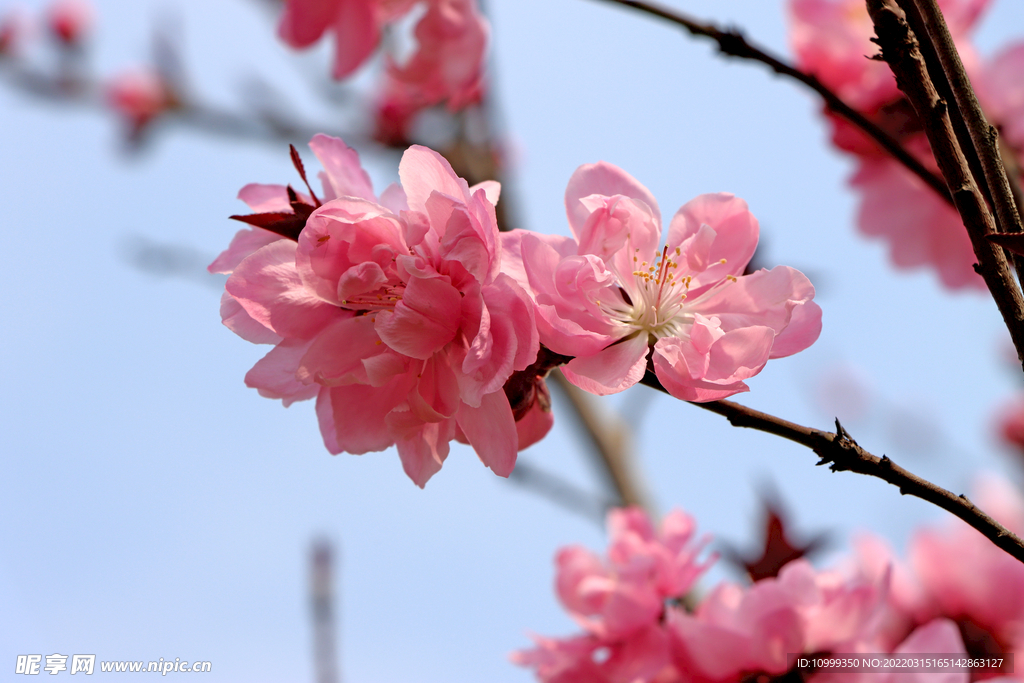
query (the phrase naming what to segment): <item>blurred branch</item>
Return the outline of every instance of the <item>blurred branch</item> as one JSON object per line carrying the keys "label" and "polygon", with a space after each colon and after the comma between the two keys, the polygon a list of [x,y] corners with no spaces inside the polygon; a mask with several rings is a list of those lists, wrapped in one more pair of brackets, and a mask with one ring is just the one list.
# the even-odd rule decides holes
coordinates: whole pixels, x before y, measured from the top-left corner
{"label": "blurred branch", "polygon": [[538,467],[519,459],[508,480],[545,498],[569,511],[583,516],[595,522],[603,527],[607,510],[614,505],[613,501],[602,499],[595,495],[582,490],[561,478]]}
{"label": "blurred branch", "polygon": [[[960,148],[950,115],[960,115],[956,104],[949,105],[940,96],[930,76],[916,37],[895,0],[868,0],[868,8],[875,25],[882,56],[896,75],[898,85],[913,105],[924,126],[931,147],[969,235],[978,261],[976,268],[990,290],[1009,331],[1020,360],[1024,364],[1024,298],[1012,275],[1004,250],[986,237],[997,232],[996,222],[971,171],[965,155],[976,150]],[[975,125],[987,126],[982,115],[981,123],[966,121],[968,129]],[[1013,202],[1008,186],[1001,190],[1010,198],[1003,201]],[[990,187],[994,194],[1000,192],[999,187]],[[982,159],[981,167],[993,163]],[[971,88],[968,83],[961,83],[959,87]],[[996,159],[1001,169],[1002,165],[995,150]],[[979,133],[971,132],[972,140]],[[942,51],[930,46],[937,53]]]}
{"label": "blurred branch", "polygon": [[797,81],[814,91],[824,100],[830,110],[859,128],[893,156],[948,202],[953,202],[943,180],[930,171],[897,141],[859,112],[848,105],[815,77],[799,70],[760,47],[749,42],[742,33],[734,29],[722,30],[712,24],[702,23],[679,12],[640,0],[600,0],[613,4],[624,6],[677,24],[695,36],[708,38],[717,42],[719,51],[728,56],[761,62],[777,73]]}
{"label": "blurred branch", "polygon": [[578,418],[580,424],[585,430],[608,482],[617,495],[616,505],[641,506],[654,518],[656,512],[636,469],[637,459],[631,447],[629,429],[621,420],[601,409],[596,400],[590,395],[569,383],[562,373],[556,369],[549,376],[570,402]]}
{"label": "blurred branch", "polygon": [[[278,111],[258,109],[254,114],[248,115],[227,110],[178,94],[178,101],[150,123],[147,128],[160,124],[177,123],[199,131],[224,137],[255,140],[275,143],[305,141],[317,133],[330,131],[330,127],[311,125],[283,115]],[[107,111],[111,108],[105,102],[102,83],[82,76],[69,77],[65,74],[52,74],[8,60],[0,60],[0,76],[14,89],[32,97],[59,104],[68,104]],[[352,144],[368,144],[369,140],[355,134],[334,132],[328,134],[343,137]]]}
{"label": "blurred branch", "polygon": [[[707,403],[692,403],[692,405],[726,417],[733,426],[758,430],[796,442],[812,450],[820,459],[816,465],[828,465],[831,472],[848,471],[879,478],[899,488],[901,494],[914,496],[938,506],[959,518],[991,540],[994,544],[1018,560],[1024,563],[1024,541],[993,519],[963,495],[958,496],[900,467],[886,456],[878,457],[859,447],[836,419],[836,432],[827,432],[802,426],[730,401],[721,400]],[[667,392],[653,373],[647,372],[641,383],[663,392]]]}

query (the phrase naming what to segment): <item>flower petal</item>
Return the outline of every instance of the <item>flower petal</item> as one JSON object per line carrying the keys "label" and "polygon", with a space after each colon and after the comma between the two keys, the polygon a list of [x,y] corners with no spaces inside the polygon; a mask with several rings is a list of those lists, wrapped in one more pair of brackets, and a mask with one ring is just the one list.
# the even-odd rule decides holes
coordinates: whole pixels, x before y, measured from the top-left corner
{"label": "flower petal", "polygon": [[419,359],[428,358],[452,340],[459,327],[461,319],[462,298],[459,292],[441,277],[429,278],[412,277],[408,283],[400,301],[392,311],[383,310],[376,314],[376,329],[382,340],[391,348],[405,355]]}
{"label": "flower petal", "polygon": [[561,369],[570,382],[584,390],[597,395],[606,395],[622,391],[637,383],[644,376],[646,369],[646,356],[649,348],[646,334],[640,333],[632,337],[611,345],[589,357],[576,357]]}
{"label": "flower petal", "polygon": [[579,239],[587,219],[591,212],[580,200],[591,195],[600,195],[608,197],[619,195],[641,202],[649,208],[658,226],[660,226],[660,210],[656,200],[649,190],[621,168],[609,163],[601,161],[597,163],[582,165],[573,174],[566,188],[565,203],[569,223],[574,235]]}
{"label": "flower petal", "polygon": [[728,275],[738,276],[743,273],[757,246],[759,231],[758,222],[748,209],[746,202],[729,193],[702,194],[680,208],[670,223],[667,241],[670,251],[698,233],[705,224],[714,230],[715,238],[706,258],[708,265],[705,270],[693,273],[692,290],[718,282]]}
{"label": "flower petal", "polygon": [[479,407],[473,407],[463,403],[456,417],[457,423],[469,443],[474,449],[483,463],[499,476],[508,477],[514,468],[518,449],[518,436],[510,405],[503,391],[499,390],[483,396]]}
{"label": "flower petal", "polygon": [[340,309],[323,301],[303,285],[295,266],[296,243],[289,240],[277,240],[263,247],[242,262],[227,281],[226,289],[243,307],[253,319],[285,338],[310,339],[328,324],[343,313]]}

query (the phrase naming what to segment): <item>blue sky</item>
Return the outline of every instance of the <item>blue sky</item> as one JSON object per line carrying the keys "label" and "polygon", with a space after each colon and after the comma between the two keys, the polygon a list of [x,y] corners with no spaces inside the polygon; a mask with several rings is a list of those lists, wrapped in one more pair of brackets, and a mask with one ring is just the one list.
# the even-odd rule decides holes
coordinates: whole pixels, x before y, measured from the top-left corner
{"label": "blue sky", "polygon": [[[162,278],[134,267],[126,255],[138,243],[173,245],[212,260],[238,228],[225,217],[242,209],[234,194],[247,182],[287,182],[294,177],[284,146],[227,140],[169,125],[140,156],[124,155],[113,117],[91,110],[54,107],[0,86],[0,213],[7,256],[3,270],[0,429],[0,667],[13,666],[17,654],[95,653],[100,660],[212,660],[214,681],[312,681],[306,559],[312,538],[325,535],[340,546],[340,652],[348,683],[526,682],[531,676],[507,663],[507,652],[528,645],[526,631],[565,636],[575,629],[552,595],[553,554],[567,543],[603,548],[601,528],[489,473],[466,448],[455,448],[443,470],[421,491],[404,476],[395,452],[332,457],[323,449],[311,403],[284,409],[243,386],[242,376],[264,352],[219,325],[217,283],[201,278]],[[979,471],[1017,472],[991,436],[992,413],[1019,388],[995,305],[979,295],[947,293],[930,272],[893,272],[882,245],[861,239],[852,227],[856,200],[844,185],[851,165],[830,149],[814,98],[756,65],[724,60],[672,27],[590,0],[490,0],[497,94],[516,163],[516,190],[526,225],[538,231],[567,232],[561,195],[575,167],[602,159],[620,165],[651,189],[666,215],[701,192],[730,191],[744,198],[761,222],[766,262],[803,269],[818,287],[825,327],[819,343],[798,356],[770,363],[741,401],[797,422],[827,428],[837,407],[820,397],[821,386],[834,378],[858,377],[875,407],[846,423],[860,443],[960,493]],[[902,547],[915,525],[942,519],[942,513],[877,481],[814,467],[813,453],[766,435],[733,429],[721,418],[640,388],[606,401],[631,421],[643,471],[662,511],[679,506],[695,515],[702,529],[737,545],[752,541],[760,488],[771,484],[782,494],[802,531],[878,532]],[[99,1],[92,64],[103,75],[145,60],[154,23],[179,21],[191,76],[205,97],[230,107],[242,85],[254,73],[275,85],[304,117],[346,128],[353,126],[313,96],[310,74],[327,73],[325,50],[296,57],[274,41],[272,14],[260,2]],[[785,53],[782,4],[757,0],[694,0],[670,3],[694,15],[745,28],[752,38]],[[600,486],[583,443],[556,402],[556,430],[520,457],[596,492]],[[997,0],[977,36],[984,55],[1024,31],[1024,8],[1011,0]],[[396,178],[396,158],[363,151],[378,190]]]}

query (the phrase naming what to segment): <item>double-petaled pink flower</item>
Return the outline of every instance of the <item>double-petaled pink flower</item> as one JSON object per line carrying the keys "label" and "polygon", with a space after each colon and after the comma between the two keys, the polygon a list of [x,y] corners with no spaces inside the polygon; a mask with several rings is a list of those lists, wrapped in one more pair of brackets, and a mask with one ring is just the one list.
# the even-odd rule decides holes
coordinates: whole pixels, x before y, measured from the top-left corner
{"label": "double-petaled pink flower", "polygon": [[603,162],[578,168],[568,184],[565,201],[573,238],[545,236],[518,231],[505,236],[505,249],[522,269],[517,276],[533,293],[542,345],[558,353],[575,357],[563,370],[572,383],[595,394],[611,394],[637,383],[652,366],[663,386],[676,398],[695,401],[717,400],[748,389],[744,381],[760,372],[768,360],[793,354],[812,344],[819,336],[821,310],[812,300],[815,289],[800,271],[783,266],[742,275],[757,246],[759,225],[743,201],[727,193],[702,195],[686,204],[673,216],[664,246],[660,246],[662,227],[658,205],[647,189],[621,169]]}
{"label": "double-petaled pink flower", "polygon": [[669,632],[665,629],[665,617],[671,602],[682,598],[713,560],[698,560],[709,539],[696,539],[694,520],[680,511],[669,513],[657,532],[645,513],[636,507],[608,512],[610,546],[605,559],[577,545],[562,549],[556,557],[557,573],[556,590],[560,600],[570,614],[586,631],[586,635],[562,639],[534,637],[536,648],[512,654],[513,662],[536,669],[539,678],[547,683],[639,682],[656,680],[665,683],[675,680]]}
{"label": "double-petaled pink flower", "polygon": [[[377,199],[355,153],[338,140],[319,135],[309,143],[325,167],[322,177],[326,202],[313,211],[295,241],[258,228],[242,231],[211,267],[214,272],[231,272],[222,309],[225,324],[248,340],[277,344],[248,374],[245,381],[263,395],[289,402],[316,396],[318,417],[325,443],[331,452],[366,453],[396,445],[406,472],[420,487],[440,468],[453,437],[468,441],[494,473],[507,477],[523,444],[503,386],[514,371],[524,371],[537,357],[538,341],[529,298],[512,278],[500,272],[500,253],[494,210],[499,188],[495,182],[469,187],[436,152],[420,147],[409,148],[399,165],[401,187],[392,185]],[[249,185],[239,195],[257,212],[288,212],[288,192],[280,186]],[[529,414],[521,419],[529,438],[536,440],[545,432]]]}
{"label": "double-petaled pink flower", "polygon": [[334,77],[339,79],[350,75],[371,56],[378,46],[383,28],[409,13],[416,5],[426,4],[425,11],[413,29],[417,47],[404,63],[388,60],[386,98],[400,97],[404,104],[413,103],[420,108],[444,102],[452,109],[459,109],[477,100],[480,94],[483,63],[489,32],[488,25],[474,0],[288,0],[279,28],[280,37],[292,47],[305,48],[319,41],[327,31],[335,35]]}

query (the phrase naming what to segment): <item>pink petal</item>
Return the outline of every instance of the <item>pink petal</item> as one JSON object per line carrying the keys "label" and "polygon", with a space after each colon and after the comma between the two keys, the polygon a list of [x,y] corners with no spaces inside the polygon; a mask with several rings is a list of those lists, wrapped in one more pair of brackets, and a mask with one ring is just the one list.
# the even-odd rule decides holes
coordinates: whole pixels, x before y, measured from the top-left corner
{"label": "pink petal", "polygon": [[719,318],[723,331],[754,326],[770,326],[777,334],[772,351],[773,358],[786,356],[806,348],[817,339],[821,326],[821,310],[816,304],[810,303],[814,295],[814,288],[806,277],[797,270],[784,266],[778,266],[770,271],[762,270],[739,278],[734,282],[726,281],[690,304],[706,316]]}
{"label": "pink petal", "polygon": [[386,418],[390,429],[395,436],[397,447],[404,471],[417,486],[423,488],[428,480],[440,469],[449,452],[449,444],[453,436],[455,425],[454,420],[424,423],[407,411],[394,411]]}
{"label": "pink petal", "polygon": [[254,213],[281,212],[291,212],[291,208],[286,188],[284,185],[251,183],[243,187],[237,195],[238,199],[244,201]]}
{"label": "pink petal", "polygon": [[637,383],[644,376],[646,369],[646,356],[649,349],[647,335],[641,333],[613,344],[592,356],[575,358],[561,369],[570,382],[584,390],[597,395],[606,395],[622,391]]}
{"label": "pink petal", "polygon": [[769,327],[750,327],[728,332],[716,339],[706,354],[699,352],[691,341],[678,338],[662,338],[656,344],[653,358],[656,373],[662,384],[670,394],[682,400],[701,402],[718,400],[749,389],[742,380],[759,373],[767,361],[770,353],[774,332]]}
{"label": "pink petal", "polygon": [[496,207],[499,200],[501,187],[499,182],[491,180],[486,180],[470,187],[469,191],[471,195],[475,196],[477,192],[482,190],[485,194],[486,200]]}
{"label": "pink petal", "polygon": [[340,139],[319,133],[310,140],[309,146],[320,161],[325,170],[320,174],[326,196],[321,200],[326,201],[345,196],[361,198],[371,202],[377,202],[369,176],[361,166],[358,154],[354,149],[350,148]]}
{"label": "pink petal", "polygon": [[255,364],[245,377],[245,382],[248,387],[257,389],[261,396],[274,399],[281,399],[286,408],[296,401],[311,399],[319,393],[319,385],[303,383],[297,378],[296,373],[301,359],[306,352],[311,342],[287,340],[277,346]]}
{"label": "pink petal", "polygon": [[579,204],[591,211],[579,232],[579,254],[594,254],[610,264],[614,261],[621,278],[629,275],[637,268],[632,257],[637,256],[642,260],[652,260],[661,236],[658,219],[647,205],[626,197],[616,196],[609,198],[595,195],[582,198]]}
{"label": "pink petal", "polygon": [[262,344],[276,344],[282,341],[282,337],[252,318],[235,298],[225,291],[222,295],[220,311],[223,324],[248,342]]}
{"label": "pink petal", "polygon": [[707,225],[715,231],[715,237],[707,258],[710,265],[706,270],[694,275],[691,289],[718,282],[728,275],[738,276],[743,272],[756,248],[759,232],[758,222],[748,210],[746,202],[728,193],[700,195],[680,208],[671,221],[667,240],[670,250],[699,232],[702,225]]}
{"label": "pink petal", "polygon": [[209,273],[230,274],[246,258],[268,244],[282,239],[279,235],[260,228],[248,228],[237,231],[228,248],[217,257],[208,267]]}
{"label": "pink petal", "polygon": [[436,152],[425,147],[413,145],[404,153],[399,166],[399,176],[411,210],[426,213],[426,203],[432,192],[436,192],[464,202],[469,198],[469,188],[465,181],[457,176],[446,159]]}
{"label": "pink petal", "polygon": [[383,450],[394,444],[395,440],[389,429],[386,419],[389,414],[405,400],[415,380],[415,376],[403,375],[396,378],[383,387],[374,387],[358,384],[345,385],[329,388],[331,413],[334,429],[334,439],[339,450],[354,454]]}
{"label": "pink petal", "polygon": [[359,67],[375,49],[380,39],[380,29],[377,22],[372,4],[361,0],[342,0],[334,17],[332,27],[335,34],[335,47],[334,66],[332,74],[335,79],[345,78]]}
{"label": "pink petal", "polygon": [[400,301],[393,311],[381,311],[376,314],[376,329],[381,338],[390,348],[413,358],[424,359],[428,358],[452,340],[461,322],[462,299],[459,292],[442,278],[424,278],[414,277],[408,283]]}
{"label": "pink petal", "polygon": [[342,313],[338,308],[323,301],[303,285],[295,266],[296,243],[289,240],[277,240],[257,251],[240,264],[226,283],[226,289],[245,309],[251,317],[283,337],[291,337],[305,339],[311,338]]}
{"label": "pink petal", "polygon": [[460,405],[459,386],[447,354],[437,354],[423,362],[418,374],[417,387],[410,393],[409,400],[411,412],[420,422],[429,423],[440,422],[454,416]]}
{"label": "pink petal", "polygon": [[339,6],[347,0],[288,0],[278,30],[280,38],[293,47],[300,48],[308,47],[320,38],[339,11]]}
{"label": "pink petal", "polygon": [[353,316],[338,319],[324,329],[308,346],[296,369],[298,379],[307,384],[314,382],[326,386],[333,386],[367,381],[363,361],[384,351],[369,316]]}
{"label": "pink petal", "polygon": [[337,434],[337,430],[334,421],[334,413],[330,398],[330,389],[326,387],[320,387],[316,403],[316,413],[320,430],[326,449],[332,454],[336,455],[342,452],[342,447],[338,445]]}
{"label": "pink petal", "polygon": [[456,417],[459,427],[484,464],[499,476],[508,477],[515,465],[518,447],[518,436],[510,405],[503,391],[499,390],[482,397],[480,406],[475,408],[463,403]]}
{"label": "pink petal", "polygon": [[[463,393],[463,400],[472,405],[478,404],[481,394],[499,390],[514,370],[523,370],[535,361],[539,347],[539,339],[533,315],[533,308],[525,292],[508,276],[501,273],[495,281],[482,289],[483,307],[481,311],[481,323],[474,338],[470,342],[461,363],[460,385]],[[472,297],[466,296],[463,302],[468,303]],[[491,311],[499,311],[496,317]]]}
{"label": "pink petal", "polygon": [[706,378],[710,381],[726,381],[730,382],[740,379],[746,379],[759,373],[768,360],[774,337],[774,332],[770,327],[752,326],[727,332],[712,345],[710,352],[710,361]]}
{"label": "pink petal", "polygon": [[567,186],[565,196],[565,205],[571,229],[578,240],[590,212],[580,201],[584,198],[593,195],[612,196],[621,195],[643,203],[650,209],[656,224],[660,226],[660,210],[654,196],[639,182],[623,170],[612,164],[602,161],[595,164],[582,165],[572,175]]}
{"label": "pink petal", "polygon": [[498,265],[496,224],[492,224],[494,230],[488,230],[475,221],[465,205],[443,195],[435,193],[427,201],[428,214],[433,225],[445,227],[440,246],[441,259],[458,261],[477,281],[484,282],[493,279]]}

